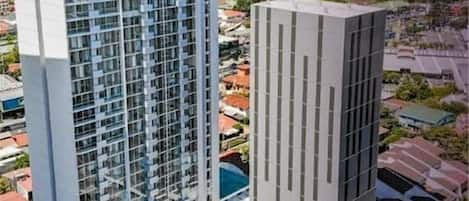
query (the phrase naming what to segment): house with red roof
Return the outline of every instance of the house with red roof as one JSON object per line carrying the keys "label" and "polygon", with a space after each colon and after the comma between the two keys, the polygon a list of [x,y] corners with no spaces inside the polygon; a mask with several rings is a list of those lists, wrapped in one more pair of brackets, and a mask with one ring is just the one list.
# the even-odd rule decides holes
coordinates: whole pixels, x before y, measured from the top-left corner
{"label": "house with red roof", "polygon": [[12,192],[8,192],[4,194],[0,194],[0,201],[28,201],[25,198],[21,196],[22,195],[14,191],[10,191]]}
{"label": "house with red roof", "polygon": [[219,131],[222,136],[223,134],[223,139],[226,139],[231,137],[239,133],[239,130],[238,130],[232,127],[238,123],[238,122],[232,118],[229,117],[223,114],[219,114]]}
{"label": "house with red roof", "polygon": [[32,200],[32,180],[31,167],[26,167],[28,168],[24,168],[11,171],[2,175],[3,177],[7,178],[12,185],[13,189],[15,189],[16,193],[26,200]]}
{"label": "house with red roof", "polygon": [[228,94],[235,92],[239,93],[243,93],[245,94],[249,93],[249,81],[250,69],[249,64],[242,64],[237,66],[237,70],[236,74],[227,76],[222,79],[222,83],[223,82],[225,86],[225,90],[226,90]]}
{"label": "house with red roof", "polygon": [[410,180],[423,189],[443,201],[458,201],[462,199],[463,193],[467,191],[469,178],[468,168],[466,164],[456,161],[443,160],[440,156],[446,152],[436,145],[420,137],[413,138],[404,138],[390,145],[390,149],[378,156],[378,167],[390,170]]}
{"label": "house with red roof", "polygon": [[224,21],[228,23],[238,23],[242,21],[247,15],[247,14],[248,13],[234,10],[220,10],[219,15],[220,20]]}
{"label": "house with red roof", "polygon": [[222,100],[220,106],[221,104],[221,109],[224,113],[226,115],[234,118],[238,120],[240,120],[243,118],[248,116],[249,110],[249,98],[240,95],[234,94],[230,94],[232,95],[226,95]]}

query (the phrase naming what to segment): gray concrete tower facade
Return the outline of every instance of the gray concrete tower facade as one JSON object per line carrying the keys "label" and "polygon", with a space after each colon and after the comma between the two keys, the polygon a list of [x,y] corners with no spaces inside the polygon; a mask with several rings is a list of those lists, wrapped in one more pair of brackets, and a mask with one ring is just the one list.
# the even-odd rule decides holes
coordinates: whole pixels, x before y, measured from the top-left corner
{"label": "gray concrete tower facade", "polygon": [[272,1],[255,4],[251,10],[252,31],[251,36],[251,64],[253,68],[251,94],[251,154],[250,189],[251,201],[375,201],[376,162],[378,150],[377,144],[384,38],[385,11],[377,8],[327,2],[319,3],[301,1]]}

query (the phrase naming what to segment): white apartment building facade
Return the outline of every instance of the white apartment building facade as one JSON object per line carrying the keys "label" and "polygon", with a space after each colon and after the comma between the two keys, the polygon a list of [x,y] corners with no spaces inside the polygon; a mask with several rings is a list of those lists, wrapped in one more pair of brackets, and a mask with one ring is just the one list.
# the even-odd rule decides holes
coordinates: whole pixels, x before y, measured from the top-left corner
{"label": "white apartment building facade", "polygon": [[135,201],[218,200],[218,145],[217,114],[218,93],[217,2],[208,0],[17,0],[17,15],[20,53],[23,70],[27,127],[30,134],[30,148],[35,201]]}
{"label": "white apartment building facade", "polygon": [[299,1],[272,1],[255,4],[251,10],[252,31],[251,36],[251,65],[254,72],[251,73],[251,132],[251,146],[250,195],[252,201],[375,201],[376,162],[378,150],[378,130],[384,37],[385,11],[376,8],[327,2]]}

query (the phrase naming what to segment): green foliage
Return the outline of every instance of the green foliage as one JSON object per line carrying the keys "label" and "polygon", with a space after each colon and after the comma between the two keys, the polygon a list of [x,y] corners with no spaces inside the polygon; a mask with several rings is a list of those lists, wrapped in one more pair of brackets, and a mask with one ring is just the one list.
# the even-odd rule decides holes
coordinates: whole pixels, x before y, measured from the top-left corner
{"label": "green foliage", "polygon": [[399,73],[395,72],[391,72],[385,71],[383,74],[383,82],[385,83],[394,84],[398,84],[401,78],[401,75]]}
{"label": "green foliage", "polygon": [[241,131],[243,130],[243,126],[240,124],[238,123],[234,125],[233,128],[234,128]]}
{"label": "green foliage", "polygon": [[438,98],[442,98],[449,95],[457,92],[458,91],[455,84],[453,83],[449,83],[451,84],[445,84],[444,86],[440,87],[434,87],[431,89],[433,96],[437,97]]}
{"label": "green foliage", "polygon": [[448,159],[464,161],[469,161],[469,141],[464,137],[458,136],[452,128],[445,126],[440,127],[435,127],[428,130],[423,131],[422,135],[426,140],[433,141],[437,141],[440,145],[447,153],[443,157]]}
{"label": "green foliage", "polygon": [[11,34],[7,34],[9,35],[6,35],[4,39],[9,43],[7,44],[11,44],[16,43],[17,38],[16,35]]}
{"label": "green foliage", "polygon": [[459,102],[452,102],[448,103],[442,103],[441,105],[441,109],[455,114],[458,115],[463,113],[467,113],[469,110],[467,106],[463,103]]}
{"label": "green foliage", "polygon": [[239,150],[239,151],[241,155],[241,160],[245,163],[247,163],[249,160],[249,144],[247,143],[240,145],[241,146]]}
{"label": "green foliage", "polygon": [[407,76],[404,76],[401,83],[396,91],[396,97],[403,100],[407,101],[418,100],[423,100],[431,96],[432,96],[432,92],[428,84],[423,77],[419,75],[415,75],[411,76],[409,75],[405,75]]}
{"label": "green foliage", "polygon": [[452,102],[448,103],[439,101],[439,99],[435,97],[432,97],[422,101],[422,104],[428,107],[436,109],[442,110],[453,113],[456,115],[469,112],[469,108],[463,103],[457,102]]}
{"label": "green foliage", "polygon": [[243,137],[239,136],[237,137],[231,138],[225,141],[225,147],[223,148],[231,148],[246,142],[248,141]]}
{"label": "green foliage", "polygon": [[0,194],[3,194],[12,190],[11,189],[10,183],[7,178],[3,177],[0,177]]}
{"label": "green foliage", "polygon": [[233,8],[234,10],[245,11],[249,11],[250,9],[250,5],[251,7],[252,1],[250,0],[237,0],[236,3]]}
{"label": "green foliage", "polygon": [[262,1],[264,0],[236,0],[236,2],[233,8],[235,10],[249,12],[252,4],[257,3]]}
{"label": "green foliage", "polygon": [[404,129],[399,127],[396,127],[391,130],[390,135],[383,140],[383,143],[387,145],[391,144],[399,140],[400,138],[405,137],[409,137],[412,135],[409,132]]}
{"label": "green foliage", "polygon": [[245,124],[249,124],[249,117],[243,117],[245,118],[241,119],[241,123]]}
{"label": "green foliage", "polygon": [[387,129],[391,129],[395,128],[399,126],[399,121],[395,118],[385,118],[387,119],[382,119],[381,121],[381,125],[382,127]]}
{"label": "green foliage", "polygon": [[25,153],[20,156],[18,157],[17,158],[15,162],[14,168],[17,169],[28,167],[30,166],[30,164],[29,155]]}

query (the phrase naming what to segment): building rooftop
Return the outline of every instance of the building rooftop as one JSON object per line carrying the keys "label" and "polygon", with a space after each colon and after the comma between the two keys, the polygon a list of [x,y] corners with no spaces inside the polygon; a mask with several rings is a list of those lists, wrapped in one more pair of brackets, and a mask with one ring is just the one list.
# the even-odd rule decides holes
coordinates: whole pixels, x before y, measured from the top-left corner
{"label": "building rooftop", "polygon": [[449,116],[454,116],[454,114],[449,112],[444,111],[430,108],[422,105],[418,105],[416,104],[414,105],[410,105],[404,108],[399,112],[399,116],[404,116],[419,120],[420,121],[433,124],[438,124],[440,121]]}
{"label": "building rooftop", "polygon": [[8,75],[4,74],[0,74],[0,101],[21,97],[23,96],[23,84],[12,77]]}
{"label": "building rooftop", "polygon": [[386,168],[395,172],[423,187],[427,191],[435,195],[438,194],[444,197],[443,201],[448,201],[458,197],[457,189],[463,189],[469,180],[469,176],[464,169],[468,167],[460,162],[444,160],[439,156],[445,152],[436,145],[419,137],[415,138],[403,138],[391,145],[389,150],[379,155],[378,160],[378,168]]}
{"label": "building rooftop", "polygon": [[15,181],[16,179],[17,185],[21,185],[22,188],[27,191],[30,192],[32,191],[32,178],[31,169],[30,167],[26,167],[26,168],[19,169],[8,172],[2,175],[10,180]]}
{"label": "building rooftop", "polygon": [[21,64],[19,63],[13,63],[8,65],[8,70],[6,70],[10,73],[12,73],[17,72],[21,70]]}
{"label": "building rooftop", "polygon": [[276,0],[274,1],[267,1],[255,4],[259,6],[274,8],[284,10],[299,12],[313,14],[343,18],[347,18],[351,17],[365,14],[378,11],[383,10],[382,8],[352,4],[348,4],[322,1],[323,2],[319,3],[321,1],[307,0]]}
{"label": "building rooftop", "polygon": [[21,133],[19,134],[13,135],[12,137],[18,147],[24,147],[29,145],[29,141],[28,134],[26,133]]}
{"label": "building rooftop", "polygon": [[412,73],[416,73],[428,75],[441,75],[445,72],[451,72],[454,78],[456,85],[459,89],[467,92],[469,89],[469,54],[467,51],[451,50],[443,50],[421,49],[416,49],[413,58],[403,57],[399,57],[399,49],[386,49],[383,60],[383,69],[386,71],[392,71],[399,72],[406,69]]}
{"label": "building rooftop", "polygon": [[223,98],[223,101],[224,103],[233,107],[239,108],[243,110],[248,110],[249,108],[249,99],[246,97],[240,95],[236,95],[232,94],[234,95],[228,95]]}
{"label": "building rooftop", "polygon": [[0,197],[0,201],[28,201],[18,193],[13,191],[12,192],[8,192],[4,194],[1,194]]}
{"label": "building rooftop", "polygon": [[224,133],[230,129],[236,124],[237,124],[237,121],[223,114],[219,114],[219,129],[220,133]]}

